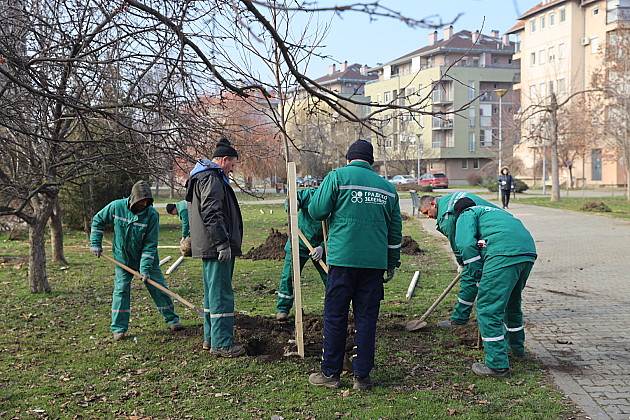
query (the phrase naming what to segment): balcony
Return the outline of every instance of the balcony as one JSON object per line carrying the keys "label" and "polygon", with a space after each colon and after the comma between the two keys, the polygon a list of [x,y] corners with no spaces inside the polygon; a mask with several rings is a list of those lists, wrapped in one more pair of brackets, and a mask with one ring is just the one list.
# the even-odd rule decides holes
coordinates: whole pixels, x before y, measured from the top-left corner
{"label": "balcony", "polygon": [[[434,104],[438,104],[451,103],[453,102],[452,96],[449,91],[435,90],[432,95],[432,99]],[[440,88],[435,88],[438,89]]]}
{"label": "balcony", "polygon": [[451,119],[445,119],[437,117],[434,117],[432,122],[432,126],[433,130],[452,130],[454,126],[454,121]]}

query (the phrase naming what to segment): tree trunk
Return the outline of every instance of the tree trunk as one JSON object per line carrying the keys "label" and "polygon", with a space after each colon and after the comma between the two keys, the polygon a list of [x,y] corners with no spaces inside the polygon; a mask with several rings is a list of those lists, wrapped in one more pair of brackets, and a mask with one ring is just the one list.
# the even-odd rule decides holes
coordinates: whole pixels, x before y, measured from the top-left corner
{"label": "tree trunk", "polygon": [[53,263],[66,264],[67,262],[64,255],[63,233],[61,209],[58,197],[55,199],[49,222],[52,250],[52,259]]}
{"label": "tree trunk", "polygon": [[29,260],[29,281],[31,293],[49,293],[51,290],[47,277],[45,236],[47,224],[52,212],[56,198],[41,195],[34,197],[31,201],[34,212],[33,217],[29,225],[29,243],[30,247]]}
{"label": "tree trunk", "polygon": [[550,200],[550,202],[557,202],[561,201],[560,194],[559,171],[559,162],[558,139],[558,132],[557,134],[558,126],[557,114],[558,108],[557,99],[554,93],[551,93],[550,116],[550,134],[552,158],[551,164],[552,178],[552,190]]}

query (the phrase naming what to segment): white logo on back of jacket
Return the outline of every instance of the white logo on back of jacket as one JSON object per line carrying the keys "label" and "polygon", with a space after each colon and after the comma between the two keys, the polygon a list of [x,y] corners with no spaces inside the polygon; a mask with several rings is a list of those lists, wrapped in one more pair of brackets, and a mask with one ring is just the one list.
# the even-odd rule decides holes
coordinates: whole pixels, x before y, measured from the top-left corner
{"label": "white logo on back of jacket", "polygon": [[388,197],[382,193],[369,191],[351,191],[351,202],[357,204],[363,204],[361,203],[369,204],[386,205],[387,203]]}

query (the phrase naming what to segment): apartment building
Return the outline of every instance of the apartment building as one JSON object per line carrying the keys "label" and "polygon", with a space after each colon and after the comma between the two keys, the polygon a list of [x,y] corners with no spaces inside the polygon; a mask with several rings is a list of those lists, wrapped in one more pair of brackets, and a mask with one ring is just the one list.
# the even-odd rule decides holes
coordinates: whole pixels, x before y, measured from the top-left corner
{"label": "apartment building", "polygon": [[[452,26],[444,29],[443,36],[440,40],[437,31],[430,34],[428,45],[369,70],[378,74],[378,79],[365,85],[365,94],[370,97],[373,112],[378,110],[378,105],[412,106],[421,113],[411,112],[403,108],[383,111],[379,116],[381,137],[373,135],[371,139],[374,145],[378,169],[389,176],[402,173],[416,174],[418,165],[421,173],[439,171],[446,173],[453,185],[465,185],[470,173],[485,169],[491,175],[495,175],[494,164],[498,169],[499,151],[499,139],[504,140],[503,159],[511,154],[508,140],[518,133],[512,128],[513,114],[518,108],[518,93],[514,92],[513,85],[518,82],[520,67],[512,58],[515,46],[495,30],[489,35],[464,30],[454,33]],[[501,114],[503,124],[498,123]]]}
{"label": "apartment building", "polygon": [[[557,102],[568,108],[572,102],[592,93],[584,92],[593,88],[593,76],[602,69],[608,49],[615,44],[615,31],[630,18],[630,0],[545,0],[520,16],[519,21],[508,33],[515,39],[516,50],[513,59],[521,63],[521,82],[514,88],[520,90],[523,122],[522,127],[522,141],[513,152],[523,163],[522,169],[517,175],[528,183],[536,185],[542,183],[543,173],[549,185],[550,174],[549,133],[549,114],[539,111],[550,104],[551,93],[555,95]],[[560,179],[562,186],[626,184],[624,170],[615,150],[608,150],[601,136],[589,134],[583,129],[586,147],[566,161],[561,163]],[[577,134],[559,134],[560,141],[571,141],[568,136]],[[581,118],[596,118],[584,112]],[[599,117],[605,117],[605,112],[599,112]],[[546,164],[543,168],[543,154]]]}

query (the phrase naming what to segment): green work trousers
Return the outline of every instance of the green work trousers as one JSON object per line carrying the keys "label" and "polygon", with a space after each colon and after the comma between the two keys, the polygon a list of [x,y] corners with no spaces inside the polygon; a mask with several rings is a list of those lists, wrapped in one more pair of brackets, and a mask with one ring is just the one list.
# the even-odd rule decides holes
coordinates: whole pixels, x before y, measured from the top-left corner
{"label": "green work trousers", "polygon": [[525,337],[521,304],[521,294],[533,265],[533,261],[524,261],[516,257],[495,257],[484,262],[483,273],[479,285],[479,290],[477,304],[477,318],[486,356],[485,361],[486,366],[495,369],[509,368],[509,363],[507,351],[509,346],[513,354],[520,356],[524,355],[524,343]]}
{"label": "green work trousers", "polygon": [[470,276],[462,276],[460,280],[460,290],[458,294],[458,301],[450,320],[456,324],[461,325],[466,324],[469,320],[472,309],[473,306],[478,293],[478,281]]}
{"label": "green work trousers", "polygon": [[234,258],[226,263],[221,263],[216,259],[203,259],[202,264],[204,287],[204,340],[210,343],[212,348],[224,347],[233,345],[234,325],[234,295],[232,285],[232,277],[234,269]]}
{"label": "green work trousers", "polygon": [[[289,313],[293,305],[294,300],[293,289],[292,267],[291,252],[287,250],[285,258],[285,263],[282,271],[280,283],[278,289],[277,312],[282,312]],[[318,262],[312,260],[315,267],[319,273],[325,288],[327,281],[327,274]],[[312,258],[300,256],[300,272],[301,272],[307,261]]]}
{"label": "green work trousers", "polygon": [[[116,265],[115,270],[114,289],[112,303],[112,322],[110,328],[113,333],[123,333],[127,331],[130,317],[130,305],[132,274],[117,266]],[[144,283],[151,296],[158,310],[167,324],[171,324],[175,322],[179,322],[179,316],[175,313],[172,298],[168,294],[148,283]],[[149,274],[151,279],[162,286],[166,287],[165,281],[160,268],[154,265]]]}

